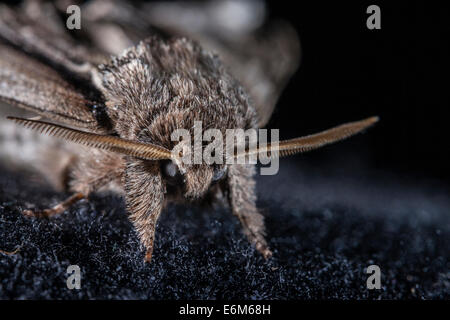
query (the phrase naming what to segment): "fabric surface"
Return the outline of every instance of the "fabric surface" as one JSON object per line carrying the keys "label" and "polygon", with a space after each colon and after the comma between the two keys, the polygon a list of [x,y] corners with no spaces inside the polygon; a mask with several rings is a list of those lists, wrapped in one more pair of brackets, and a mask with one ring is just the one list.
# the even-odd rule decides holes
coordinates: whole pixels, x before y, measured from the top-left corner
{"label": "fabric surface", "polygon": [[[152,264],[143,263],[143,252],[131,224],[127,219],[122,198],[109,194],[97,194],[89,201],[81,202],[60,216],[47,220],[22,217],[21,209],[36,206],[42,208],[55,204],[67,195],[54,191],[37,176],[26,172],[13,172],[0,167],[0,249],[10,252],[19,249],[13,254],[0,253],[0,298],[5,299],[301,299],[417,299],[450,299],[449,245],[450,235],[450,203],[447,190],[438,182],[413,182],[362,170],[337,170],[304,165],[283,159],[278,176],[258,176],[259,206],[266,217],[268,243],[274,251],[274,257],[267,262],[253,249],[242,234],[237,220],[227,209],[195,208],[184,206],[171,206],[162,214],[159,222]],[[367,290],[365,269],[372,264],[380,266],[382,289]],[[68,265],[78,265],[81,270],[81,290],[69,290],[66,285]]]}

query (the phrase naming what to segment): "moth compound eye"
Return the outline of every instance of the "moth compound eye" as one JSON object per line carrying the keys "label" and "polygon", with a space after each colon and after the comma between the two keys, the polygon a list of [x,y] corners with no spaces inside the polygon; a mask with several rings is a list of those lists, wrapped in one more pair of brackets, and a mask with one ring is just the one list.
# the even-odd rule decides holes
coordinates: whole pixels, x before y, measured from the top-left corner
{"label": "moth compound eye", "polygon": [[178,172],[178,168],[177,167],[174,163],[170,161],[171,162],[167,162],[164,166],[164,173],[169,177],[174,177],[176,176]]}
{"label": "moth compound eye", "polygon": [[217,181],[223,178],[227,170],[227,167],[222,167],[224,168],[215,168],[212,180],[215,181]]}

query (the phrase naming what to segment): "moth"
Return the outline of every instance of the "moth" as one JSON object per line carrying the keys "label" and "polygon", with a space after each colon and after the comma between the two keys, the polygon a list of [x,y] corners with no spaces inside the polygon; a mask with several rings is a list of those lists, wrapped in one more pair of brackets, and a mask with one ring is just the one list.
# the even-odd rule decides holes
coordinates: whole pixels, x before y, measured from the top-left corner
{"label": "moth", "polygon": [[[93,1],[80,6],[83,17],[81,31],[71,32],[64,27],[65,1],[47,2],[28,1],[15,8],[0,5],[0,98],[8,104],[31,111],[44,119],[8,117],[18,124],[85,147],[65,147],[57,157],[46,149],[40,150],[52,167],[45,172],[73,195],[53,207],[45,210],[24,210],[25,215],[50,217],[63,212],[78,201],[101,189],[109,188],[124,195],[127,212],[145,249],[145,261],[151,261],[158,218],[166,205],[175,201],[187,203],[203,200],[225,203],[239,220],[248,239],[267,260],[272,254],[265,238],[264,219],[256,207],[255,166],[248,164],[187,164],[179,160],[182,155],[172,152],[177,143],[170,138],[173,131],[182,128],[193,133],[195,121],[201,121],[204,128],[215,128],[219,130],[261,128],[266,125],[284,86],[297,67],[300,51],[296,33],[286,22],[266,20],[264,9],[259,2],[250,2],[250,8],[237,8],[247,14],[245,21],[236,20],[227,24],[219,2],[172,4],[129,4],[119,1]],[[349,137],[371,126],[379,119],[372,116],[364,120],[348,123],[316,134],[279,142],[277,147],[270,145],[245,152],[269,152],[274,156],[285,156],[314,149]],[[201,27],[190,21],[194,12],[204,20]]]}

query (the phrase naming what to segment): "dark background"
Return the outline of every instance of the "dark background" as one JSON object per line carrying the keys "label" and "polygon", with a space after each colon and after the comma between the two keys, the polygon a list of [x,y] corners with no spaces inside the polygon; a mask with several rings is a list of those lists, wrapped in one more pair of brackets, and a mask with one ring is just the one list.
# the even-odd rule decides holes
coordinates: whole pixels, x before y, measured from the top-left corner
{"label": "dark background", "polygon": [[[302,55],[300,67],[284,93],[269,126],[273,128],[280,128],[280,138],[288,138],[316,132],[344,122],[357,120],[373,115],[380,115],[381,121],[366,133],[340,144],[334,145],[308,154],[296,156],[296,160],[310,163],[318,166],[331,162],[330,158],[336,158],[337,163],[345,163],[349,157],[358,158],[365,166],[407,177],[415,178],[430,177],[448,183],[450,175],[450,158],[448,150],[449,92],[449,10],[438,2],[420,1],[276,1],[271,1],[268,10],[274,17],[282,17],[295,25],[301,41]],[[367,6],[377,4],[381,10],[381,30],[370,30],[366,28]]]}

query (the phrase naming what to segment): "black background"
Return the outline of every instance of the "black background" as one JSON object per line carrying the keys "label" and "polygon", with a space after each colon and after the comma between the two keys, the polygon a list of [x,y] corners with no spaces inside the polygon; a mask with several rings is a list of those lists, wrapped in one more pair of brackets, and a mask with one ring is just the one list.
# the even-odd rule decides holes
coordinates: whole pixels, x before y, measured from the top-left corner
{"label": "black background", "polygon": [[[398,175],[417,178],[430,177],[447,182],[450,175],[450,159],[448,150],[449,94],[449,10],[436,2],[424,1],[391,1],[387,2],[349,1],[274,1],[269,3],[269,11],[272,16],[286,19],[295,25],[301,41],[302,57],[300,67],[284,93],[268,127],[280,129],[280,138],[288,138],[311,133],[345,122],[357,120],[373,115],[380,115],[381,121],[366,133],[342,143],[304,155],[296,156],[297,160],[324,166],[336,159],[336,163],[345,163],[350,157],[356,157],[367,166]],[[381,8],[381,30],[370,30],[366,27],[367,7],[373,3]]]}

